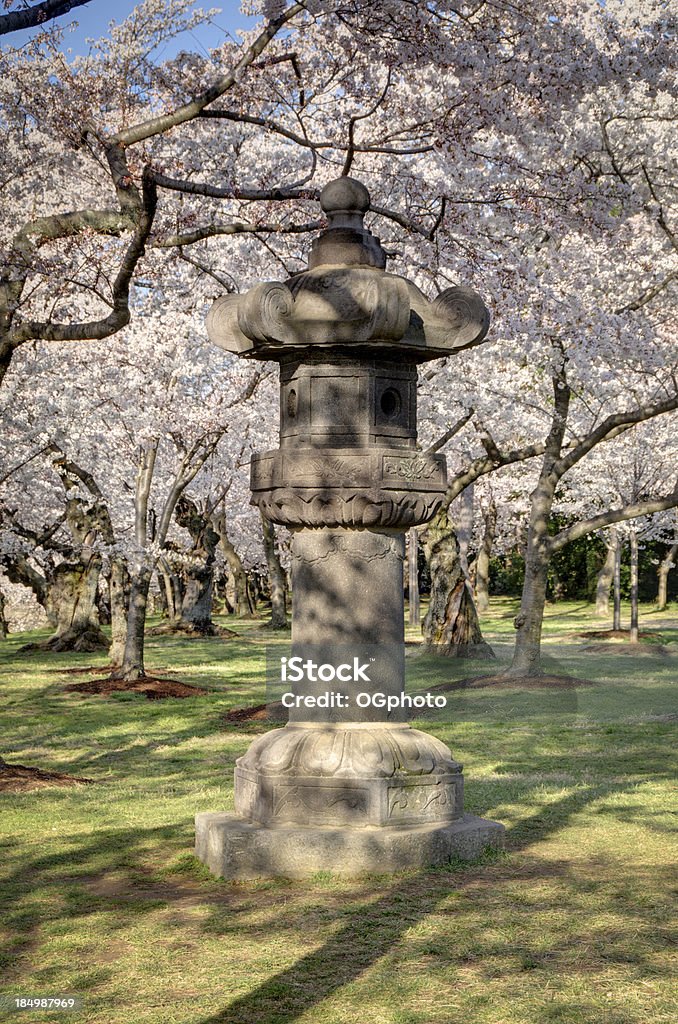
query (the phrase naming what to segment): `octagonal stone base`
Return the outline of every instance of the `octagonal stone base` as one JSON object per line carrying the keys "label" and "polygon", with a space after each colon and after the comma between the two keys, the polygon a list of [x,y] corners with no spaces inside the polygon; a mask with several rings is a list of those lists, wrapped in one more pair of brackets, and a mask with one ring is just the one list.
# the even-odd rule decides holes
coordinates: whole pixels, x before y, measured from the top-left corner
{"label": "octagonal stone base", "polygon": [[467,814],[452,823],[403,827],[366,827],[357,829],[299,826],[268,826],[247,822],[229,813],[204,812],[196,815],[196,855],[214,875],[231,880],[283,877],[293,879],[305,879],[320,871],[351,877],[367,874],[383,874],[445,865],[452,859],[473,860],[486,850],[503,848],[505,828],[499,823]]}
{"label": "octagonal stone base", "polygon": [[344,825],[352,827],[414,825],[452,822],[463,814],[463,767],[453,759],[448,748],[435,737],[402,723],[350,723],[293,723],[255,739],[245,755],[237,760],[235,772],[235,810],[242,818],[265,825],[329,826]]}

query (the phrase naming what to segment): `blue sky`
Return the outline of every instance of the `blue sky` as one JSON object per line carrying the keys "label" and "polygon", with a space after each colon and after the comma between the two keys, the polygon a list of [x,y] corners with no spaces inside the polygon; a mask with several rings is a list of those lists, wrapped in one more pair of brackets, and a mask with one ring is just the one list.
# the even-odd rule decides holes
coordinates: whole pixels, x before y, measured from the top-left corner
{"label": "blue sky", "polygon": [[[57,20],[57,24],[64,28],[77,22],[77,27],[72,31],[66,31],[63,38],[63,47],[65,51],[70,48],[74,54],[84,54],[88,52],[87,38],[98,38],[107,33],[107,27],[111,20],[122,22],[140,0],[91,0],[85,6],[74,9],[70,14]],[[181,50],[209,49],[220,43],[226,34],[234,35],[238,28],[252,27],[254,19],[244,17],[240,12],[240,0],[202,0],[193,6],[205,9],[220,8],[222,12],[214,17],[213,23],[192,33],[187,33],[172,40],[163,47],[162,58],[169,58]],[[13,33],[0,41],[5,45],[20,45],[35,34],[37,30]]]}

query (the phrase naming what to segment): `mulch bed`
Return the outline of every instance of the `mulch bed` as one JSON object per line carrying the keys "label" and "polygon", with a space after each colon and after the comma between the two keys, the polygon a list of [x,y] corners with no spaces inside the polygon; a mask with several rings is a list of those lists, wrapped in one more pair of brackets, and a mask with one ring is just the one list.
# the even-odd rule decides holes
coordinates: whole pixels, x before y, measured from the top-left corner
{"label": "mulch bed", "polygon": [[214,626],[212,631],[208,632],[204,632],[186,627],[180,627],[167,624],[162,624],[146,630],[146,636],[176,636],[185,639],[207,640],[212,639],[226,640],[231,639],[238,638],[239,634],[225,627],[219,626]]}
{"label": "mulch bed", "polygon": [[288,712],[281,702],[273,702],[269,704],[260,704],[231,709],[224,717],[224,721],[230,724],[241,724],[250,722],[269,721],[287,722],[288,718]]}
{"label": "mulch bed", "polygon": [[480,689],[487,688],[502,689],[506,688],[537,689],[543,688],[554,689],[574,689],[580,687],[597,685],[594,681],[565,675],[546,674],[538,676],[524,676],[512,677],[500,674],[471,677],[439,685],[431,688],[431,692],[446,692],[464,689]]}
{"label": "mulch bed", "polygon": [[148,676],[142,679],[133,681],[121,680],[109,677],[71,684],[65,687],[66,691],[79,693],[87,695],[98,695],[107,696],[115,692],[132,692],[139,693],[152,700],[167,698],[184,698],[207,695],[208,691],[202,688],[172,680]]}
{"label": "mulch bed", "polygon": [[14,764],[0,764],[0,792],[13,793],[23,792],[55,786],[60,787],[69,787],[79,785],[95,785],[94,780],[82,777],[78,777],[59,772],[48,771],[37,768]]}

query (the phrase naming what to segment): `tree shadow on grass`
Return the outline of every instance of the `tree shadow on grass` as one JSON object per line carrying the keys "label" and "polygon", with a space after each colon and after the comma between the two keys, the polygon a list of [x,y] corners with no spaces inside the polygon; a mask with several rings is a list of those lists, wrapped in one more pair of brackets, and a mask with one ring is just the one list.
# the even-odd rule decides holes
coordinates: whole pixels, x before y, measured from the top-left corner
{"label": "tree shadow on grass", "polygon": [[[322,891],[323,926],[341,925],[324,944],[209,1016],[189,1018],[197,1024],[291,1024],[395,951],[408,931],[428,916],[457,912],[443,906],[452,894],[469,894],[475,941],[483,953],[468,953],[481,973],[487,963],[487,982],[492,980],[491,964],[503,960],[516,970],[539,970],[547,966],[548,958],[566,956],[581,943],[581,933],[559,936],[549,954],[538,948],[540,935],[533,936],[532,907],[526,906],[523,946],[481,936],[487,922],[479,892],[561,880],[563,885],[572,884],[572,868],[567,862],[532,857],[528,849],[556,834],[594,802],[618,796],[629,789],[628,780],[583,786],[555,801],[540,800],[534,811],[508,832],[508,849],[521,857],[488,858],[480,865],[453,864],[448,868],[404,874],[394,879],[368,878],[355,882],[346,904],[346,892]],[[180,850],[186,843],[190,827],[185,823],[164,827],[102,830],[93,835],[74,834],[65,849],[19,861],[7,842],[1,854],[10,875],[4,888],[9,900],[4,922],[17,933],[5,953],[5,962],[16,969],[38,945],[40,929],[47,923],[111,912],[110,933],[129,927],[135,919],[166,907],[179,919],[187,899],[211,909],[211,915],[196,925],[206,937],[230,933],[267,942],[288,932],[298,940],[308,922],[296,919],[287,900],[298,897],[301,887],[294,883],[276,883],[268,892],[251,885],[234,886],[199,876],[193,867],[183,875],[158,877],[146,864],[149,849]],[[634,930],[661,940],[655,912],[627,902],[622,908],[626,917],[635,915]],[[625,933],[617,945],[608,942],[608,962],[643,966],[643,953],[627,954]],[[463,966],[465,953],[454,945],[439,952],[451,970]],[[83,974],[82,988],[88,991],[88,1005],[93,1011],[100,1001],[90,975]],[[263,912],[250,927],[247,923],[247,913],[257,892]],[[606,1017],[612,1024],[639,1024],[632,1014]],[[516,800],[516,779],[506,782],[508,802]],[[526,784],[520,797],[535,800],[534,784]],[[553,913],[564,910],[558,892],[553,894]],[[35,892],[51,897],[35,903]],[[571,913],[583,912],[574,899]],[[624,879],[609,879],[619,888]],[[593,1007],[581,1006],[584,1013],[593,1013]],[[501,780],[495,793],[501,802]]]}
{"label": "tree shadow on grass", "polygon": [[[392,953],[406,932],[428,915],[441,913],[441,906],[451,894],[523,881],[532,882],[556,875],[566,884],[571,870],[567,862],[524,859],[517,869],[508,860],[486,858],[482,865],[454,865],[449,868],[400,876],[378,900],[371,900],[355,907],[347,923],[320,948],[309,953],[272,977],[248,994],[231,1002],[220,1011],[200,1019],[199,1024],[291,1024],[343,987],[353,982],[382,958]],[[624,784],[604,784],[577,791],[552,804],[544,805],[508,832],[509,851],[520,852],[563,828],[573,815],[580,814],[592,801],[624,791]],[[527,946],[508,945],[504,939],[485,942],[482,956],[489,961],[509,955],[515,962],[517,970],[540,969],[550,957],[577,952],[581,937],[563,938],[560,946],[545,955]],[[608,944],[607,960],[624,964],[644,959],[626,953],[623,946],[616,950]],[[654,917],[649,914],[649,919],[633,927],[660,941],[662,934]],[[456,958],[459,967],[464,965],[464,955],[457,956],[446,947],[442,951],[453,969]],[[623,1014],[605,1018],[618,1024],[636,1024],[636,1018]],[[553,913],[562,911],[561,898],[553,897]],[[525,911],[527,929],[531,928],[532,908]],[[487,982],[492,980],[492,971],[488,970]],[[482,931],[483,922],[479,921],[477,932]]]}

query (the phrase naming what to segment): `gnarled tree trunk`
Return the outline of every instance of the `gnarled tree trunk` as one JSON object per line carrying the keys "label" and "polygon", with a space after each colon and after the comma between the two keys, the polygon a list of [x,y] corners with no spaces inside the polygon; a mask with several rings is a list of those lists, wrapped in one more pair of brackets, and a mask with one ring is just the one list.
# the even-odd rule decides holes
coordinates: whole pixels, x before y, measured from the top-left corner
{"label": "gnarled tree trunk", "polygon": [[428,527],[424,535],[424,550],[428,561],[431,580],[431,594],[429,608],[422,627],[425,648],[430,652],[444,656],[494,658],[493,650],[483,639],[470,586],[464,574],[460,560],[456,535],[447,518],[447,513],[443,509]]}
{"label": "gnarled tree trunk", "polygon": [[112,677],[129,681],[135,681],[143,678],[145,674],[144,663],[144,643],[146,614],[149,590],[152,577],[152,568],[144,567],[138,574],[131,577],[125,642],[122,663],[113,670]]}
{"label": "gnarled tree trunk", "polygon": [[2,560],[2,568],[11,583],[23,585],[31,590],[35,598],[45,612],[49,626],[54,628],[58,625],[54,609],[49,599],[49,587],[46,573],[44,575],[33,568],[27,558],[22,553],[10,555],[6,554]]}
{"label": "gnarled tree trunk", "polygon": [[195,503],[184,494],[178,501],[175,514],[178,523],[190,533],[192,539],[191,562],[184,572],[184,593],[178,625],[180,629],[205,635],[215,635],[217,630],[212,620],[212,606],[213,596],[215,551],[220,538],[212,527],[207,515],[199,510]]}
{"label": "gnarled tree trunk", "polygon": [[92,557],[86,562],[63,562],[56,566],[52,579],[48,582],[49,599],[56,621],[56,633],[42,645],[44,649],[59,651],[87,651],[108,650],[109,640],[103,633],[99,625],[97,603],[97,591],[101,567],[99,557]]}

